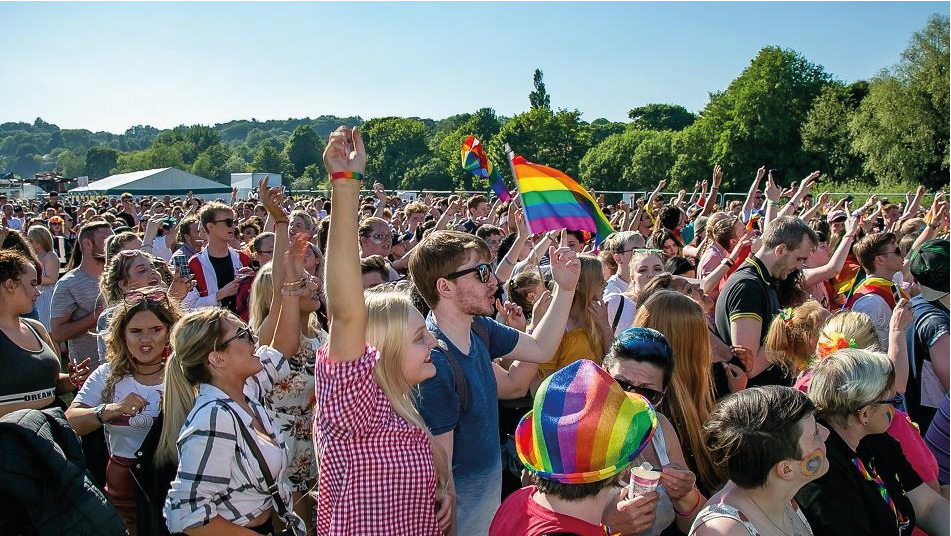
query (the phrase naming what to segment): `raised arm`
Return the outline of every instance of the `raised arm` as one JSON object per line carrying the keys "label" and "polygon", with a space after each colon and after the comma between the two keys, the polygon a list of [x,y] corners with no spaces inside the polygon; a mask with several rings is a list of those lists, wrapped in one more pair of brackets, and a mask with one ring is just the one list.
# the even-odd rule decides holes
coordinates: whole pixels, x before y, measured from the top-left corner
{"label": "raised arm", "polygon": [[803,271],[804,280],[803,287],[808,287],[836,276],[842,270],[858,231],[860,227],[859,223],[861,215],[850,216],[846,223],[846,232],[840,241],[836,250],[826,264],[820,267],[812,268],[805,268]]}
{"label": "raised arm", "polygon": [[276,322],[272,339],[269,345],[277,349],[285,356],[290,356],[296,354],[300,341],[300,311],[299,300],[308,290],[306,275],[303,265],[305,252],[308,247],[306,234],[301,233],[295,237],[295,242],[290,249],[274,259],[271,272],[284,272],[286,279],[294,278],[287,283],[274,287],[274,293],[279,299],[276,309],[271,310],[269,316],[276,316]]}
{"label": "raised arm", "polygon": [[647,205],[649,207],[651,207],[654,199],[666,185],[667,183],[666,179],[662,179],[658,185],[648,198]]}
{"label": "raised arm", "polygon": [[741,212],[744,215],[749,213],[754,208],[754,196],[755,192],[759,187],[760,183],[767,171],[764,165],[757,170],[755,178],[751,186],[747,197]]}
{"label": "raised arm", "polygon": [[778,216],[792,215],[802,199],[818,178],[821,172],[817,171],[813,171],[810,175],[803,179],[800,186],[787,204],[779,212]]}
{"label": "raised arm", "polygon": [[326,287],[329,328],[329,343],[328,358],[337,361],[353,361],[363,355],[366,341],[367,311],[362,295],[363,291],[358,243],[358,223],[360,181],[366,165],[366,154],[363,142],[357,129],[351,129],[341,126],[332,133],[323,155],[324,165],[331,177],[331,197],[334,211],[329,228],[326,257]]}
{"label": "raised arm", "polygon": [[530,235],[521,209],[517,209],[513,216],[517,223],[517,231],[516,238],[506,255],[501,261],[495,271],[495,275],[503,282],[509,279],[518,260],[518,256],[528,239]]}
{"label": "raised arm", "polygon": [[280,291],[285,282],[299,279],[301,275],[287,279],[284,253],[288,250],[289,238],[287,230],[289,223],[288,217],[280,207],[280,201],[283,197],[280,188],[268,188],[268,180],[266,176],[258,185],[259,198],[268,212],[268,219],[276,230],[272,258],[272,295],[269,307],[269,313],[262,322],[258,334],[261,339],[267,341],[273,337],[283,302]]}
{"label": "raised arm", "polygon": [[704,207],[699,216],[705,216],[711,212],[715,203],[715,198],[723,178],[722,167],[718,164],[714,167],[713,180],[710,191],[704,202]]}

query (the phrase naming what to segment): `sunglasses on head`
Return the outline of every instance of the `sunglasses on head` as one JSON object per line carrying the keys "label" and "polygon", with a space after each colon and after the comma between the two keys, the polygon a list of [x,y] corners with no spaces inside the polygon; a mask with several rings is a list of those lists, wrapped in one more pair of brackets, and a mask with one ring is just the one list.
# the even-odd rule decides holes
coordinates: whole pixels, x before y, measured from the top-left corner
{"label": "sunglasses on head", "polygon": [[128,290],[123,296],[124,302],[129,306],[135,306],[145,301],[154,304],[162,303],[167,301],[167,293],[162,289],[152,287],[154,288]]}
{"label": "sunglasses on head", "polygon": [[662,391],[658,391],[648,388],[634,385],[623,379],[615,377],[615,380],[625,392],[639,394],[648,400],[653,406],[657,406],[663,399],[666,393]]}
{"label": "sunglasses on head", "polygon": [[874,401],[870,404],[885,404],[894,406],[899,404],[903,402],[903,397],[896,395],[887,399]]}
{"label": "sunglasses on head", "polygon": [[232,336],[220,342],[217,346],[219,348],[224,348],[231,342],[238,339],[242,339],[247,341],[253,344],[256,342],[256,337],[249,327],[245,327],[238,329],[236,333]]}
{"label": "sunglasses on head", "polygon": [[228,227],[234,227],[235,223],[235,219],[233,218],[228,218],[224,219],[218,220],[213,220],[213,223],[217,224],[219,223],[223,223]]}
{"label": "sunglasses on head", "polygon": [[453,272],[445,276],[446,279],[455,279],[474,272],[478,272],[478,279],[483,283],[487,283],[493,275],[491,264],[483,263],[471,268],[454,272]]}

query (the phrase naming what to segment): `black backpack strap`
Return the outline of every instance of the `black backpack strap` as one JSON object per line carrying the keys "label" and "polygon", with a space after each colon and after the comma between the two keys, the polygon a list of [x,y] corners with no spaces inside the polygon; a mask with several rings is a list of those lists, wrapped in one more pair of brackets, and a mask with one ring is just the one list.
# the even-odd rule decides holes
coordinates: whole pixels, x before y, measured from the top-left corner
{"label": "black backpack strap", "polygon": [[618,325],[625,305],[625,299],[623,295],[619,295],[620,299],[620,302],[612,323],[612,331],[616,331]]}
{"label": "black backpack strap", "polygon": [[439,345],[433,350],[437,350],[445,356],[452,369],[456,393],[459,399],[459,408],[460,414],[468,409],[468,388],[467,381],[462,368],[459,362],[448,348],[447,349],[442,341],[438,341]]}

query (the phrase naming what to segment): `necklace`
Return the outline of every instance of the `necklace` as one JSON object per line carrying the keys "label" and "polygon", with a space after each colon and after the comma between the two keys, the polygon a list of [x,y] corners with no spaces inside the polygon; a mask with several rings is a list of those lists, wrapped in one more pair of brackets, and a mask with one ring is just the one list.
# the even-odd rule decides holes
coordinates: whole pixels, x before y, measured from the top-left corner
{"label": "necklace", "polygon": [[[771,524],[785,536],[790,536],[787,532],[773,521],[771,517],[765,512],[753,498],[753,497],[744,490],[744,493],[751,503],[756,507]],[[788,515],[788,504],[784,509],[784,513],[783,522],[789,520]],[[791,525],[793,529],[793,536],[795,536],[795,523],[791,522]]]}

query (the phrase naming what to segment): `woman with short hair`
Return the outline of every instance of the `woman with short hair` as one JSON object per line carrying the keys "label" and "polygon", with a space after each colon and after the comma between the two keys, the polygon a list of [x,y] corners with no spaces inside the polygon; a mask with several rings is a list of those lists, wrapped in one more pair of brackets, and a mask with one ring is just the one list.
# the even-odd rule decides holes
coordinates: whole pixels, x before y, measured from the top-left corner
{"label": "woman with short hair", "polygon": [[731,480],[710,499],[698,515],[690,531],[690,536],[750,535],[769,534],[802,535],[813,534],[809,523],[794,499],[797,492],[806,484],[825,474],[829,467],[824,441],[828,431],[816,421],[814,405],[804,394],[787,387],[771,385],[746,389],[721,400],[704,426],[707,444],[717,465],[726,469]]}
{"label": "woman with short hair", "polygon": [[886,432],[895,416],[893,404],[897,402],[893,364],[884,354],[846,347],[823,359],[815,366],[808,396],[815,404],[820,423],[830,428],[826,446],[829,468],[828,473],[802,489],[796,496],[817,535],[910,534],[917,524],[930,536],[948,535],[949,502],[923,482],[906,458],[898,442]]}

